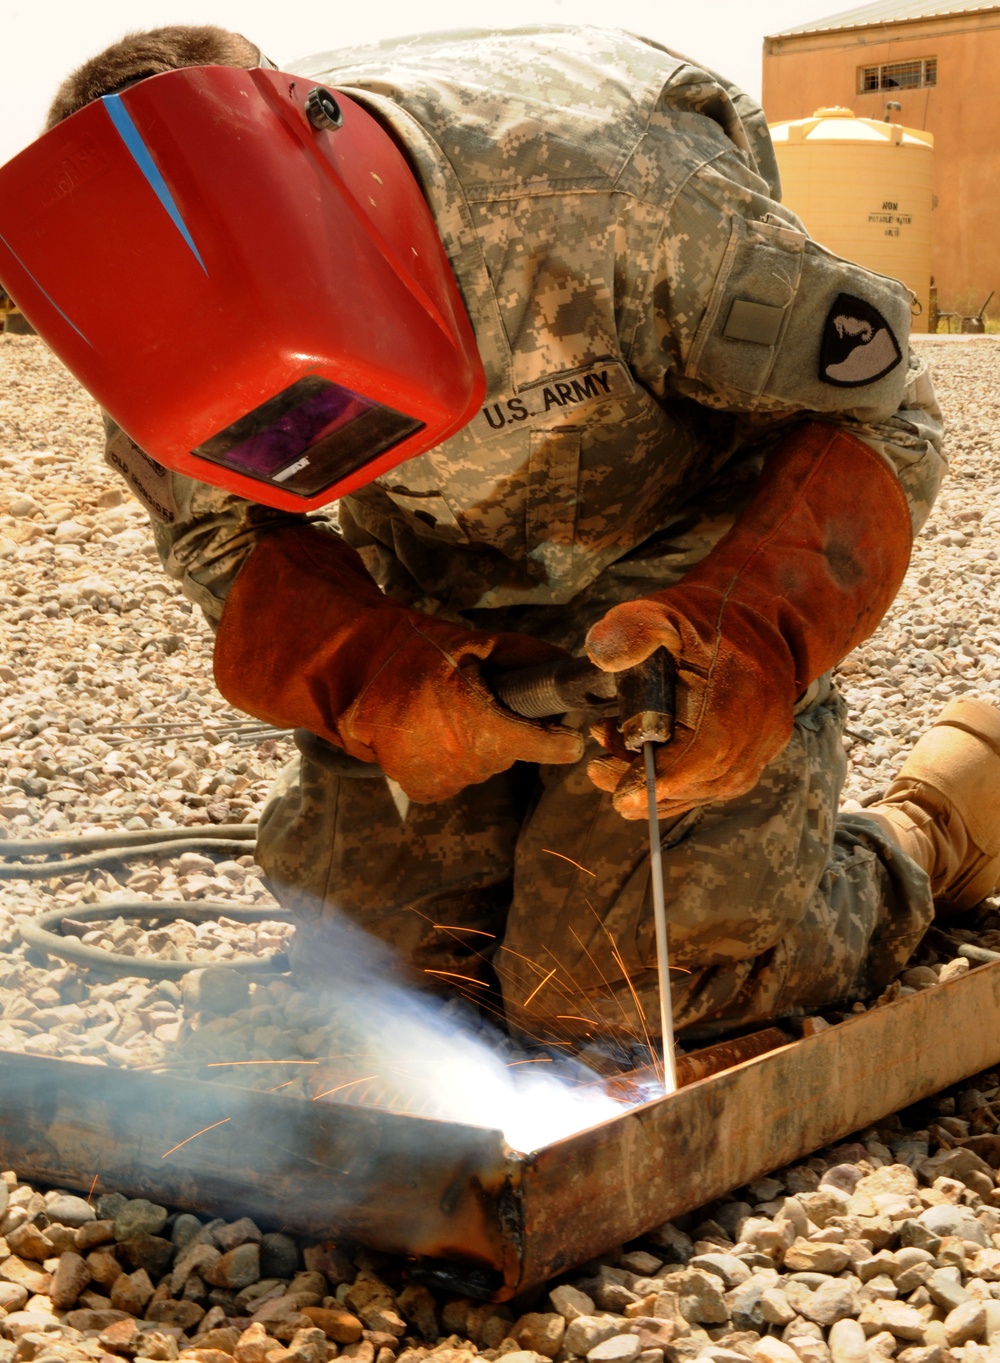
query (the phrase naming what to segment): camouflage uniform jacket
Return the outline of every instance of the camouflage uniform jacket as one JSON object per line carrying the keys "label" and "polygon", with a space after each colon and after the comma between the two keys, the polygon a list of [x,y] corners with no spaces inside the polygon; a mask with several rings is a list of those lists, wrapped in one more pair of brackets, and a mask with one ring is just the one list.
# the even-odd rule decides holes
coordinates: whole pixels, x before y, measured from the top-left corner
{"label": "camouflage uniform jacket", "polygon": [[[339,504],[339,526],[385,591],[411,605],[485,625],[527,629],[578,646],[584,629],[609,605],[675,579],[723,533],[747,497],[769,440],[805,413],[846,426],[880,450],[899,474],[917,527],[926,515],[941,477],[940,420],[924,365],[906,357],[911,295],[900,284],[839,260],[807,237],[795,216],[780,206],[775,162],[762,112],[744,93],[655,44],[617,31],[547,27],[432,35],[319,56],[299,64],[299,70],[356,98],[388,127],[405,150],[431,206],[476,332],[489,386],[483,408],[458,436],[397,468]],[[151,467],[123,434],[112,428],[108,453],[150,505],[164,562],[213,620],[244,557],[262,533],[290,518]],[[868,380],[873,362],[843,383],[820,351],[844,295],[874,309],[898,344],[899,363]]]}

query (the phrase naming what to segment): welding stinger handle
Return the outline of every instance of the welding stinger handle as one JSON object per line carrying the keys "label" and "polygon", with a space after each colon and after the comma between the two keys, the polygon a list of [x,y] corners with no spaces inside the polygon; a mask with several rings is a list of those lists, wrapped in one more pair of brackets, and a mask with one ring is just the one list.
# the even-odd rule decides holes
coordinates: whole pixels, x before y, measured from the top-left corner
{"label": "welding stinger handle", "polygon": [[[607,707],[617,698],[621,732],[628,749],[638,751],[646,741],[668,742],[673,728],[675,663],[666,649],[661,648],[643,663],[619,673],[606,672],[585,659],[562,659],[557,662],[492,675],[485,678],[493,694],[509,709],[525,718],[545,718],[572,710]],[[356,759],[306,729],[295,729],[294,742],[304,756],[340,776],[371,779],[383,776],[379,764]]]}
{"label": "welding stinger handle", "polygon": [[666,743],[672,738],[675,712],[676,682],[676,663],[667,648],[661,647],[642,663],[616,674],[620,731],[626,748],[630,751],[641,751],[647,742]]}
{"label": "welding stinger handle", "polygon": [[616,675],[599,669],[586,658],[565,658],[553,663],[545,663],[532,667],[485,675],[484,679],[495,696],[510,710],[526,718],[543,718],[579,709],[598,708],[615,700],[617,694]]}
{"label": "welding stinger handle", "polygon": [[618,673],[606,672],[585,659],[568,659],[486,677],[491,690],[508,709],[528,718],[543,718],[576,709],[600,707],[618,698],[619,729],[629,751],[639,751],[645,742],[667,743],[672,736],[675,705],[676,664],[667,649],[661,647],[642,663]]}

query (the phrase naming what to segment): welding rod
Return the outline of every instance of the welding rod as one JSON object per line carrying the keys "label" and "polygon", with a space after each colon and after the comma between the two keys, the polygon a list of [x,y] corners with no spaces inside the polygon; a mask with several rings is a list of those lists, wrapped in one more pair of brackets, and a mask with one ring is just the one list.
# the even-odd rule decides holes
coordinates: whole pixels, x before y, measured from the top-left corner
{"label": "welding rod", "polygon": [[628,751],[642,752],[644,760],[649,831],[650,862],[658,977],[665,1092],[676,1092],[677,1084],[665,900],[656,786],[655,747],[672,739],[675,708],[676,664],[668,651],[662,646],[641,664],[616,674],[620,721],[618,726]]}
{"label": "welding rod", "polygon": [[669,971],[669,957],[662,859],[656,793],[655,743],[647,740],[643,745],[647,793],[651,872],[658,978],[665,1093],[675,1092],[678,1086],[674,1042],[671,987]]}

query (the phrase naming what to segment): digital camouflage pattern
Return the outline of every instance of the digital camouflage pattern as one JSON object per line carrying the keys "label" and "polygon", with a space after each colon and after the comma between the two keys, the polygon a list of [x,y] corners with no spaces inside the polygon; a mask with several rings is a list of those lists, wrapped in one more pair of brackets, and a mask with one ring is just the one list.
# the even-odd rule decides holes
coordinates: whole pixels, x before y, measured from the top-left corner
{"label": "digital camouflage pattern", "polygon": [[[390,597],[489,630],[525,630],[580,652],[586,629],[612,605],[674,582],[720,539],[748,500],[764,456],[787,425],[806,413],[843,426],[878,450],[900,478],[916,529],[927,516],[943,473],[940,418],[925,365],[906,355],[911,296],[901,285],[829,255],[779,203],[776,167],[761,109],[723,80],[661,47],[618,31],[539,28],[417,37],[304,61],[300,73],[346,91],[383,122],[402,144],[429,200],[473,323],[489,384],[482,411],[452,440],[388,473],[338,505],[339,529]],[[519,836],[524,806],[500,817],[502,777],[443,806],[412,808],[404,819],[381,782],[317,783],[309,769],[271,804],[261,852],[280,892],[307,922],[338,904],[422,957],[405,902],[470,897],[468,913],[502,931],[513,861],[531,894],[514,893],[502,956],[514,1017],[530,991],[512,952],[539,957],[553,932],[566,970],[587,975],[568,923],[592,951],[600,932],[588,899],[641,971],[649,933],[642,829],[625,825],[578,770],[542,775],[544,794]],[[836,997],[855,988],[860,957],[885,914],[928,918],[928,890],[912,867],[901,872],[868,822],[860,833],[840,824],[830,853],[842,768],[838,739],[819,745],[803,716],[790,746],[749,797],[690,815],[669,833],[677,953],[679,1018],[776,1010],[806,989]],[[115,463],[150,507],[162,560],[214,622],[237,570],[262,534],[297,520],[174,475],[155,489],[142,453],[111,426]],[[819,359],[835,304],[846,295],[885,320],[904,358],[875,381],[844,388],[825,376]],[[529,853],[537,837],[584,864],[602,838],[606,867],[587,891],[565,885],[557,858]],[[394,871],[381,854],[391,828],[408,848]],[[911,920],[885,959],[902,960],[914,940]],[[577,802],[604,832],[581,836]],[[758,880],[746,868],[764,858]]]}
{"label": "digital camouflage pattern", "polygon": [[[261,824],[257,854],[280,898],[299,921],[291,956],[297,973],[323,977],[323,922],[334,908],[398,947],[422,978],[482,998],[473,981],[498,982],[508,1021],[537,1037],[582,1039],[616,1033],[636,1042],[658,1029],[658,1002],[647,827],[623,821],[586,777],[586,759],[578,764],[502,774],[439,805],[412,805],[383,781],[340,777],[308,759],[290,764],[279,779]],[[861,815],[836,815],[846,762],[841,741],[846,707],[825,679],[814,702],[798,716],[791,742],[750,794],[661,823],[675,1020],[680,1029],[700,1023],[753,1022],[878,992],[903,965],[930,922],[928,877]]]}

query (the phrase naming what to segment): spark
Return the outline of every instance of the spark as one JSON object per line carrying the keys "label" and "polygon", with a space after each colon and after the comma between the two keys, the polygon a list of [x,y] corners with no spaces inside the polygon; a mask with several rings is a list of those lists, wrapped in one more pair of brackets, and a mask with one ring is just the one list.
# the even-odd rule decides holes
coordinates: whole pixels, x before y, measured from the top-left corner
{"label": "spark", "polygon": [[645,1044],[652,1059],[654,1072],[666,1093],[666,1072],[662,1061],[657,1064],[657,1053],[652,1044],[646,1024],[646,1018],[637,994],[616,946],[613,943],[613,955],[622,972],[636,1007],[642,1028]]}
{"label": "spark", "polygon": [[539,983],[524,1002],[522,1006],[526,1008],[532,1000],[550,979],[556,974],[557,969],[555,966]]}
{"label": "spark", "polygon": [[[433,927],[453,934],[457,931],[478,933],[495,941],[495,934],[487,933],[474,929],[435,923],[429,916],[413,906],[407,906],[407,911],[414,913]],[[504,1024],[506,1024],[506,1016],[503,1010],[492,1006],[486,1002],[485,996],[462,994],[460,988],[456,986],[461,997],[475,1003],[482,1011],[493,1014]],[[474,958],[486,965],[491,965],[499,977],[503,973],[501,965],[477,951],[473,951]],[[483,981],[475,979],[470,981],[477,987],[483,987]],[[468,979],[469,977],[454,975],[456,979]],[[427,973],[446,973],[427,970]]]}
{"label": "spark", "polygon": [[252,1060],[221,1062],[206,1062],[206,1068],[249,1065],[317,1065],[319,1060],[262,1059],[258,1060]]}
{"label": "spark", "polygon": [[[591,953],[572,927],[571,932],[597,971],[611,996],[619,1008],[625,1021],[627,1031],[635,1034],[623,1004]],[[665,1090],[665,1073],[661,1073],[662,1069],[658,1070],[655,1063],[655,1057],[656,1053],[649,1042],[648,1034],[643,1020],[643,1030],[650,1053],[654,1058],[654,1070]],[[617,954],[617,948],[611,935],[606,928],[593,906],[586,901],[611,942],[613,950]],[[626,980],[631,990],[631,984],[626,973]],[[642,1016],[640,1012],[640,1021]]]}
{"label": "spark", "polygon": [[556,1015],[556,1020],[577,1020],[594,1026],[599,1027],[600,1023],[596,1020],[585,1017],[581,1015]]}
{"label": "spark", "polygon": [[600,966],[586,945],[571,925],[570,931],[596,970],[609,993],[617,1004],[625,1022],[627,1031],[632,1032],[631,1023],[622,1003]]}
{"label": "spark", "polygon": [[438,930],[453,932],[461,932],[484,936],[492,939],[495,938],[495,934],[482,930],[456,925],[436,923],[432,923],[431,926]]}
{"label": "spark", "polygon": [[319,1099],[358,1084],[374,1079],[378,1077],[377,1073],[375,1074],[361,1077],[342,1084],[314,1096],[313,1101],[317,1101]]}
{"label": "spark", "polygon": [[539,974],[543,974],[545,969],[531,958],[523,954],[504,944],[503,951],[515,957],[524,962],[534,971]]}
{"label": "spark", "polygon": [[[544,975],[544,968],[531,958],[505,945],[502,950],[519,959],[532,969],[537,975]],[[569,988],[557,979],[553,984],[564,997],[564,1001],[572,1003],[574,999],[574,991]],[[557,969],[566,969],[562,964],[546,946],[545,951],[555,962]],[[516,974],[511,971],[507,972],[511,984],[520,982]],[[494,962],[495,968],[500,975],[502,966]],[[572,981],[572,972],[564,971],[568,976]]]}
{"label": "spark", "polygon": [[596,878],[596,872],[590,870],[584,867],[569,856],[550,849],[543,848],[542,851],[568,862],[584,873]]}
{"label": "spark", "polygon": [[161,1158],[165,1158],[192,1140],[212,1129],[230,1121],[231,1117],[227,1117],[195,1133],[168,1150],[161,1155]]}
{"label": "spark", "polygon": [[99,1174],[95,1174],[91,1187],[86,1200],[86,1201],[89,1206],[99,1178]]}
{"label": "spark", "polygon": [[317,1059],[317,1064],[327,1064],[341,1060],[347,1060],[368,1059],[370,1064],[370,1050],[358,1051],[360,1052],[331,1054]]}
{"label": "spark", "polygon": [[[499,958],[488,958],[478,951],[474,951],[474,957],[484,964],[490,966],[501,980],[506,979],[509,984],[517,983],[513,972],[505,968]],[[494,1014],[505,1026],[507,1021],[505,1012],[486,1003],[484,995],[477,996],[461,995],[476,1003],[483,1011]],[[452,932],[456,931],[456,925],[438,925],[425,913],[411,905],[407,907],[407,911],[414,913],[433,927]],[[537,971],[541,971],[540,967],[526,957],[521,957]],[[569,992],[560,984],[563,993],[569,998]],[[460,930],[466,932],[481,930],[464,928]],[[486,934],[494,941],[495,934]],[[508,949],[512,955],[521,955]],[[473,982],[478,986],[481,982],[477,980]],[[536,1040],[543,1041],[542,1037],[535,1037]]]}
{"label": "spark", "polygon": [[425,973],[453,978],[460,980],[477,987],[489,989],[489,984],[472,977],[449,971],[425,968]]}
{"label": "spark", "polygon": [[590,901],[585,901],[604,932],[611,946],[613,959],[619,967],[634,1002],[647,1048],[653,1059],[653,1069],[666,1093],[666,1076],[665,1065],[662,1061],[658,1066],[656,1060],[656,1051],[652,1044],[646,1024],[646,1017],[638,996],[614,937]]}
{"label": "spark", "polygon": [[645,1024],[646,1016],[618,948],[612,941],[612,956],[622,973],[633,999],[640,1021],[643,1025],[643,1031],[646,1032]]}
{"label": "spark", "polygon": [[546,1063],[553,1063],[552,1057],[542,1057],[538,1058],[532,1058],[511,1062],[507,1062],[507,1068],[523,1065]]}
{"label": "spark", "polygon": [[[459,985],[455,985],[455,991],[459,998],[465,999],[486,1015],[492,1014],[503,1027],[507,1026],[507,1016],[502,1009],[488,1002],[485,994],[466,994]],[[545,1044],[545,1037],[538,1036],[533,1032],[528,1032],[525,1027],[526,1034],[539,1044]]]}
{"label": "spark", "polygon": [[567,978],[571,983],[571,987],[566,987],[560,983],[558,986],[565,997],[565,1001],[572,1007],[577,1001],[577,996],[583,991],[574,979],[573,972],[555,955],[550,946],[546,945],[544,951]]}
{"label": "spark", "polygon": [[285,1087],[287,1087],[296,1082],[295,1080],[291,1080],[281,1084],[273,1087],[267,1090],[269,1092],[276,1092]]}

